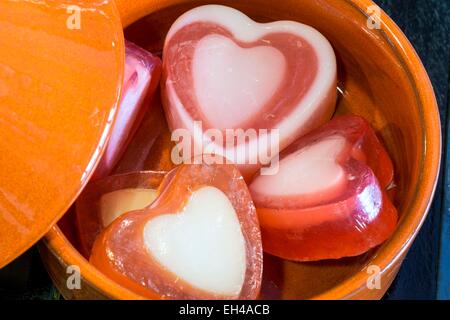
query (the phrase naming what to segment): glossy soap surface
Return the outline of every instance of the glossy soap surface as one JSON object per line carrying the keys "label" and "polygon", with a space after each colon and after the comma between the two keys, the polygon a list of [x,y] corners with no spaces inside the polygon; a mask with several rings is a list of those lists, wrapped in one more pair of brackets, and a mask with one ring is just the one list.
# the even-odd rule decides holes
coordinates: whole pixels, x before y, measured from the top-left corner
{"label": "glossy soap surface", "polygon": [[119,109],[108,144],[99,164],[96,169],[92,179],[98,179],[109,175],[117,164],[133,137],[149,107],[159,83],[161,70],[161,62],[159,58],[146,51],[130,42],[125,42],[125,63],[123,85],[121,99]]}
{"label": "glossy soap surface", "polygon": [[[78,198],[75,204],[76,230],[78,241],[78,248],[81,254],[87,259],[89,258],[92,246],[97,236],[103,229],[107,227],[107,222],[111,222],[109,218],[105,219],[105,202],[111,206],[114,202],[114,198],[110,197],[115,193],[126,190],[147,190],[145,191],[154,190],[155,195],[161,182],[165,175],[165,172],[147,171],[144,171],[125,174],[114,175],[98,180],[89,183],[85,188]],[[129,204],[117,204],[116,209],[125,208],[131,206]],[[110,206],[106,211],[113,211]],[[131,205],[135,206],[142,201],[137,201],[139,202]],[[122,214],[127,212],[121,212]]]}
{"label": "glossy soap surface", "polygon": [[[275,148],[273,135],[279,134],[276,144],[278,149],[284,149],[297,137],[329,120],[334,111],[336,96],[336,59],[329,42],[316,30],[306,25],[292,21],[276,21],[265,24],[259,24],[232,7],[216,5],[198,6],[185,13],[171,26],[164,44],[163,61],[163,78],[161,84],[161,94],[170,130],[187,129],[194,136],[196,123],[200,122],[204,130],[211,129],[224,133],[228,130],[258,130],[259,134],[244,141],[226,142],[208,138],[208,133],[203,133],[203,141],[193,141],[197,148],[202,142],[204,147],[208,145],[209,152],[222,155],[237,165],[246,180],[258,169],[258,165],[266,164],[261,158]],[[270,142],[264,143],[265,137],[270,137]]]}
{"label": "glossy soap surface", "polygon": [[112,1],[8,1],[0,1],[0,267],[5,265],[38,240],[62,216],[88,179],[108,136],[109,130],[115,114],[122,79],[124,54],[122,30],[116,9]]}
{"label": "glossy soap surface", "polygon": [[255,177],[249,188],[256,206],[261,226],[265,251],[288,260],[305,261],[336,259],[348,256],[357,256],[380,244],[390,237],[396,227],[397,213],[389,198],[385,193],[385,188],[391,183],[393,172],[391,160],[368,123],[360,117],[349,115],[336,117],[329,122],[291,144],[280,156],[279,171],[274,175],[260,175]]}
{"label": "glossy soap surface", "polygon": [[181,165],[166,175],[158,190],[159,195],[151,205],[141,210],[126,213],[99,234],[93,245],[90,262],[106,275],[123,286],[152,299],[256,299],[260,289],[263,263],[261,237],[256,212],[245,182],[237,169],[233,165],[219,164],[208,165],[203,164]]}

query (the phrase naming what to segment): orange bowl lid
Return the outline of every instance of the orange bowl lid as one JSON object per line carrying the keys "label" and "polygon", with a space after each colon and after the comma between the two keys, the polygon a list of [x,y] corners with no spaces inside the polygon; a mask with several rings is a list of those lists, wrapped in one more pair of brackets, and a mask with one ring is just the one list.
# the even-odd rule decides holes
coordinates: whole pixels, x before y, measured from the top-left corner
{"label": "orange bowl lid", "polygon": [[94,1],[90,0],[46,1],[26,1],[9,0],[0,2],[0,268],[15,258],[41,238],[65,212],[81,191],[96,165],[107,141],[120,96],[124,65],[124,48],[123,31],[118,12],[113,0]]}

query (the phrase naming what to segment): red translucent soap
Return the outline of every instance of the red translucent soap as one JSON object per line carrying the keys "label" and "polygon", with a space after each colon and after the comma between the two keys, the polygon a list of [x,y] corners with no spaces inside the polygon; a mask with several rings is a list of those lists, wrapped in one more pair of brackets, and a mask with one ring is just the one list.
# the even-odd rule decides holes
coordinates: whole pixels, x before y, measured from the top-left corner
{"label": "red translucent soap", "polygon": [[220,165],[194,164],[179,166],[168,174],[160,186],[157,199],[147,208],[130,212],[121,216],[102,232],[95,242],[90,259],[91,263],[115,281],[128,288],[149,298],[156,299],[256,299],[260,289],[262,273],[262,248],[260,232],[256,212],[245,182],[237,169],[232,165]]}
{"label": "red translucent soap", "polygon": [[[208,146],[208,153],[222,155],[237,165],[245,178],[249,178],[267,159],[268,154],[271,158],[301,135],[329,120],[334,110],[336,98],[336,65],[334,52],[326,39],[315,29],[297,22],[281,21],[265,24],[257,23],[235,9],[216,5],[206,5],[191,10],[184,14],[172,25],[165,42],[163,64],[162,95],[166,114],[171,130],[186,128],[194,138],[200,122],[201,137],[192,142],[197,146],[197,154],[206,153],[203,147]],[[245,138],[226,142],[207,130],[212,129],[225,133],[229,130],[253,130]]]}
{"label": "red translucent soap", "polygon": [[171,135],[169,131],[160,100],[157,94],[151,103],[151,106],[148,112],[146,112],[142,121],[133,138],[127,146],[125,151],[116,166],[113,172],[115,174],[119,174],[137,171],[144,171],[148,170],[159,171],[169,171],[176,166],[172,161],[171,156],[172,151],[175,144],[171,140]]}
{"label": "red translucent soap", "polygon": [[76,219],[79,242],[80,246],[79,251],[87,258],[89,258],[93,244],[97,236],[117,218],[122,214],[126,213],[132,210],[141,209],[151,204],[156,197],[158,188],[165,175],[165,172],[147,171],[110,176],[109,177],[91,182],[86,187],[75,203]]}
{"label": "red translucent soap", "polygon": [[111,173],[140,124],[143,117],[147,110],[155,92],[159,82],[161,73],[161,62],[159,58],[130,42],[126,42],[126,53],[124,77],[122,91],[122,97],[113,127],[111,135],[105,151],[93,175],[93,179],[99,179],[105,177]]}
{"label": "red translucent soap", "polygon": [[370,126],[362,117],[348,115],[337,117],[326,124],[294,142],[280,156],[278,173],[271,175],[260,175],[255,177],[249,188],[256,206],[261,226],[264,250],[269,253],[286,259],[300,261],[310,261],[326,259],[334,259],[361,254],[385,241],[394,231],[397,221],[397,212],[385,192],[385,188],[392,182],[393,168],[391,160]]}

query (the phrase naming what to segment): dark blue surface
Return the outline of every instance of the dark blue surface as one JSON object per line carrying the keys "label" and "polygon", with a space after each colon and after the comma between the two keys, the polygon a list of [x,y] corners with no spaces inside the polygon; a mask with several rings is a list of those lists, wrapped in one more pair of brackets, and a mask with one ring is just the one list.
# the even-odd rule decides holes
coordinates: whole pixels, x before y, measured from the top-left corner
{"label": "dark blue surface", "polygon": [[[443,299],[450,300],[450,164],[450,153],[449,155],[450,146],[448,138],[446,144],[447,153],[445,158],[446,162],[445,171],[444,200],[442,210],[441,231],[440,248],[440,252],[437,295],[438,299]],[[450,126],[447,126],[447,137],[450,137]],[[449,123],[449,117],[446,122]],[[450,107],[450,103],[449,101],[448,107]]]}
{"label": "dark blue surface", "polygon": [[[450,182],[450,175],[446,174],[447,167],[444,155],[440,180],[437,187],[436,196],[428,216],[401,269],[397,278],[386,296],[387,299],[436,299],[439,287],[439,298],[449,298],[450,279],[449,271],[450,217],[449,211],[450,205],[450,195],[448,191]],[[450,42],[450,0],[378,0],[374,1],[384,9],[406,34],[421,58],[427,70],[434,87],[440,111],[444,141],[444,154],[447,149],[447,136],[449,84]]]}
{"label": "dark blue surface", "polygon": [[[404,262],[398,276],[387,294],[385,299],[450,299],[450,164],[450,156],[445,152],[450,149],[447,137],[450,129],[448,125],[450,121],[448,109],[449,103],[450,30],[450,0],[375,0],[392,18],[405,33],[419,54],[428,72],[434,87],[440,110],[444,142],[444,154],[441,175],[437,190],[435,199],[426,221]],[[34,248],[5,269],[0,270],[0,297],[54,299],[59,297],[40,263],[37,252]]]}

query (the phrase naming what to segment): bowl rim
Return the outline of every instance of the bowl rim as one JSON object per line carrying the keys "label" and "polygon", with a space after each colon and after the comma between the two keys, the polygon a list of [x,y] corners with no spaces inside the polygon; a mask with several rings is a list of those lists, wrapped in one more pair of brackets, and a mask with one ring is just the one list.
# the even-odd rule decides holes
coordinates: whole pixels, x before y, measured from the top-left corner
{"label": "bowl rim", "polygon": [[[423,135],[424,152],[420,164],[420,171],[419,182],[415,187],[413,200],[406,209],[403,217],[404,221],[397,228],[391,238],[384,243],[375,256],[370,261],[370,265],[380,266],[382,276],[391,271],[392,267],[401,262],[415,238],[427,215],[437,186],[440,168],[442,141],[441,127],[438,107],[431,82],[425,69],[420,59],[412,45],[404,34],[391,18],[383,11],[381,11],[381,29],[377,30],[379,34],[390,45],[403,67],[415,92],[420,112]],[[145,298],[121,286],[108,278],[89,263],[72,245],[56,224],[44,238],[43,243],[53,254],[61,259],[64,263],[79,266],[84,280],[108,297],[115,299],[143,299]],[[353,297],[365,288],[368,275],[364,268],[323,293],[313,296],[309,299],[347,299]],[[136,1],[136,5],[139,9],[139,14],[128,7],[130,3],[124,0],[115,0],[122,18],[124,28],[133,22],[151,12],[143,7],[142,2],[149,3],[154,7],[161,7],[160,3],[156,6],[153,0]],[[368,18],[369,7],[376,5],[372,0],[344,0],[350,4],[361,14]],[[399,248],[398,243],[404,244]]]}

